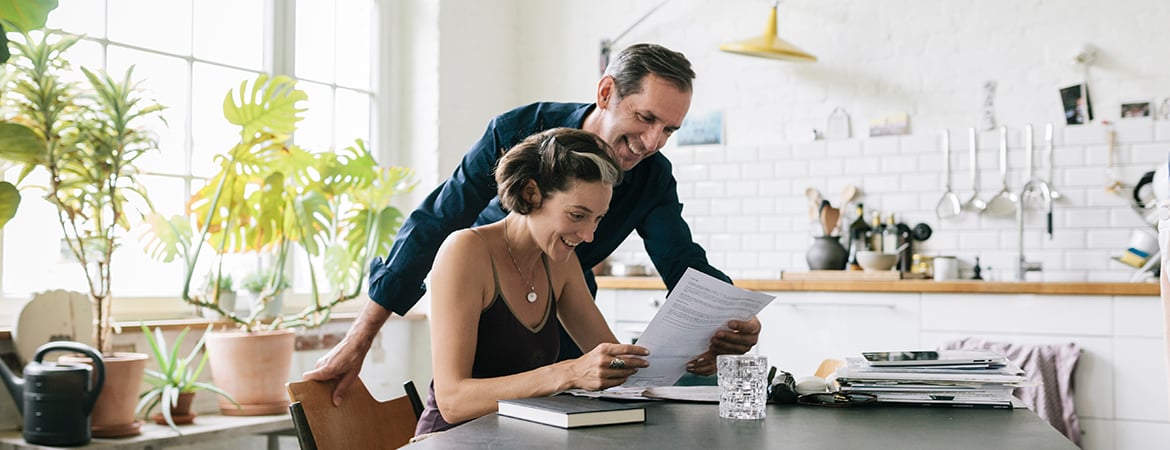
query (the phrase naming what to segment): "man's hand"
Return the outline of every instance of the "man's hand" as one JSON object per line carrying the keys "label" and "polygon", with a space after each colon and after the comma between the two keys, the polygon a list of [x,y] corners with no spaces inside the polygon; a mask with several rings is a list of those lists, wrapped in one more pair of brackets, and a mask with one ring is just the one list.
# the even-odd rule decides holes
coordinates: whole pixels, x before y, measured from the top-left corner
{"label": "man's hand", "polygon": [[762,325],[756,317],[752,317],[749,321],[732,320],[727,323],[730,330],[718,330],[712,338],[708,351],[687,363],[687,371],[697,375],[713,375],[716,370],[716,356],[722,354],[744,354],[757,344]]}
{"label": "man's hand", "polygon": [[342,393],[357,379],[364,363],[364,359],[379,331],[390,315],[389,311],[373,301],[369,301],[363,308],[356,321],[352,324],[345,337],[332,349],[316,362],[316,369],[303,374],[303,379],[323,381],[338,379],[339,381],[332,395],[334,406],[340,406]]}
{"label": "man's hand", "polygon": [[334,406],[341,406],[341,395],[357,378],[361,371],[366,354],[372,343],[368,342],[357,342],[363,339],[354,339],[351,335],[347,336],[325,355],[317,360],[315,369],[303,374],[303,379],[323,381],[339,379],[332,396]]}

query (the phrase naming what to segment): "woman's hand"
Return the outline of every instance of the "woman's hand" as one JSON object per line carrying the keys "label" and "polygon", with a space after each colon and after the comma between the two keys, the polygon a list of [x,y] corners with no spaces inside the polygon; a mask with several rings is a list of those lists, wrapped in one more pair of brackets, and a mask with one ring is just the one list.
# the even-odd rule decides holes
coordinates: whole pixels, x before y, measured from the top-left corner
{"label": "woman's hand", "polygon": [[586,354],[570,362],[571,378],[570,383],[572,387],[595,391],[604,389],[622,384],[627,378],[637,372],[637,369],[648,367],[648,361],[643,358],[649,354],[648,350],[641,346],[622,344],[602,343]]}

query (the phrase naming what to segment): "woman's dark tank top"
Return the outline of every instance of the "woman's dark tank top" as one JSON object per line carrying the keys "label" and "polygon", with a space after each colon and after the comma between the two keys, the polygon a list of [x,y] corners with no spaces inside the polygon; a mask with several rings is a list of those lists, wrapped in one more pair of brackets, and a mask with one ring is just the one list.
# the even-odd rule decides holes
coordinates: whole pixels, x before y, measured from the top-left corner
{"label": "woman's dark tank top", "polygon": [[[489,255],[495,287],[495,295],[489,306],[482,311],[480,316],[472,374],[472,378],[490,378],[510,375],[528,371],[556,362],[558,357],[560,340],[559,335],[560,326],[556,312],[556,300],[550,278],[548,284],[550,297],[543,320],[533,330],[518,319],[509,307],[502,294],[496,267]],[[448,424],[442,417],[438,408],[433,379],[429,386],[429,394],[424,410],[416,427],[416,435],[448,429],[460,424]],[[545,268],[545,274],[550,273],[546,255],[542,254],[541,258]],[[472,229],[479,237],[483,239],[478,230]]]}

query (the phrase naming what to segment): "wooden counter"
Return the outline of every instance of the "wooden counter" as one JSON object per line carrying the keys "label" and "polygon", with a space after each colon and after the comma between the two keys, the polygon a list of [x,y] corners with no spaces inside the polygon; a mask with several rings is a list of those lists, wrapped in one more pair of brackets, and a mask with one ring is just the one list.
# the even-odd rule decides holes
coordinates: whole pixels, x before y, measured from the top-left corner
{"label": "wooden counter", "polygon": [[[1055,282],[1002,282],[968,281],[938,282],[931,280],[844,281],[801,281],[736,279],[735,285],[748,289],[760,291],[814,291],[837,292],[896,292],[941,293],[1026,294],[1149,296],[1158,296],[1160,292],[1159,285],[1155,283]],[[664,290],[665,286],[659,277],[614,277],[605,276],[595,278],[600,289],[625,289]]]}

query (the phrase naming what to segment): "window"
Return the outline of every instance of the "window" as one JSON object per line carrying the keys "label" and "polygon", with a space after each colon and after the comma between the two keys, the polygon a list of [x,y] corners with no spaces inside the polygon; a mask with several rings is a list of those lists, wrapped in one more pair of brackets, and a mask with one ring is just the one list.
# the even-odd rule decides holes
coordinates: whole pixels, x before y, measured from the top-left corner
{"label": "window", "polygon": [[[49,16],[48,27],[86,36],[66,55],[75,68],[102,69],[119,76],[131,65],[147,96],[166,106],[164,114],[168,126],[157,129],[160,151],[140,160],[141,177],[155,206],[167,215],[183,213],[186,199],[213,172],[212,156],[228,150],[238,137],[222,115],[222,103],[227,91],[263,72],[289,74],[299,79],[298,86],[309,94],[308,110],[295,137],[298,144],[312,149],[343,148],[358,138],[370,142],[375,103],[373,68],[378,67],[372,44],[377,32],[375,0],[63,0]],[[34,191],[26,190],[19,214],[5,227],[0,282],[5,298],[19,300],[48,289],[88,290],[80,269],[61,252],[61,235],[53,208]],[[144,254],[136,233],[125,234],[112,264],[112,294],[119,299],[131,297],[174,298],[182,287],[184,271],[180,264],[158,264]]]}

